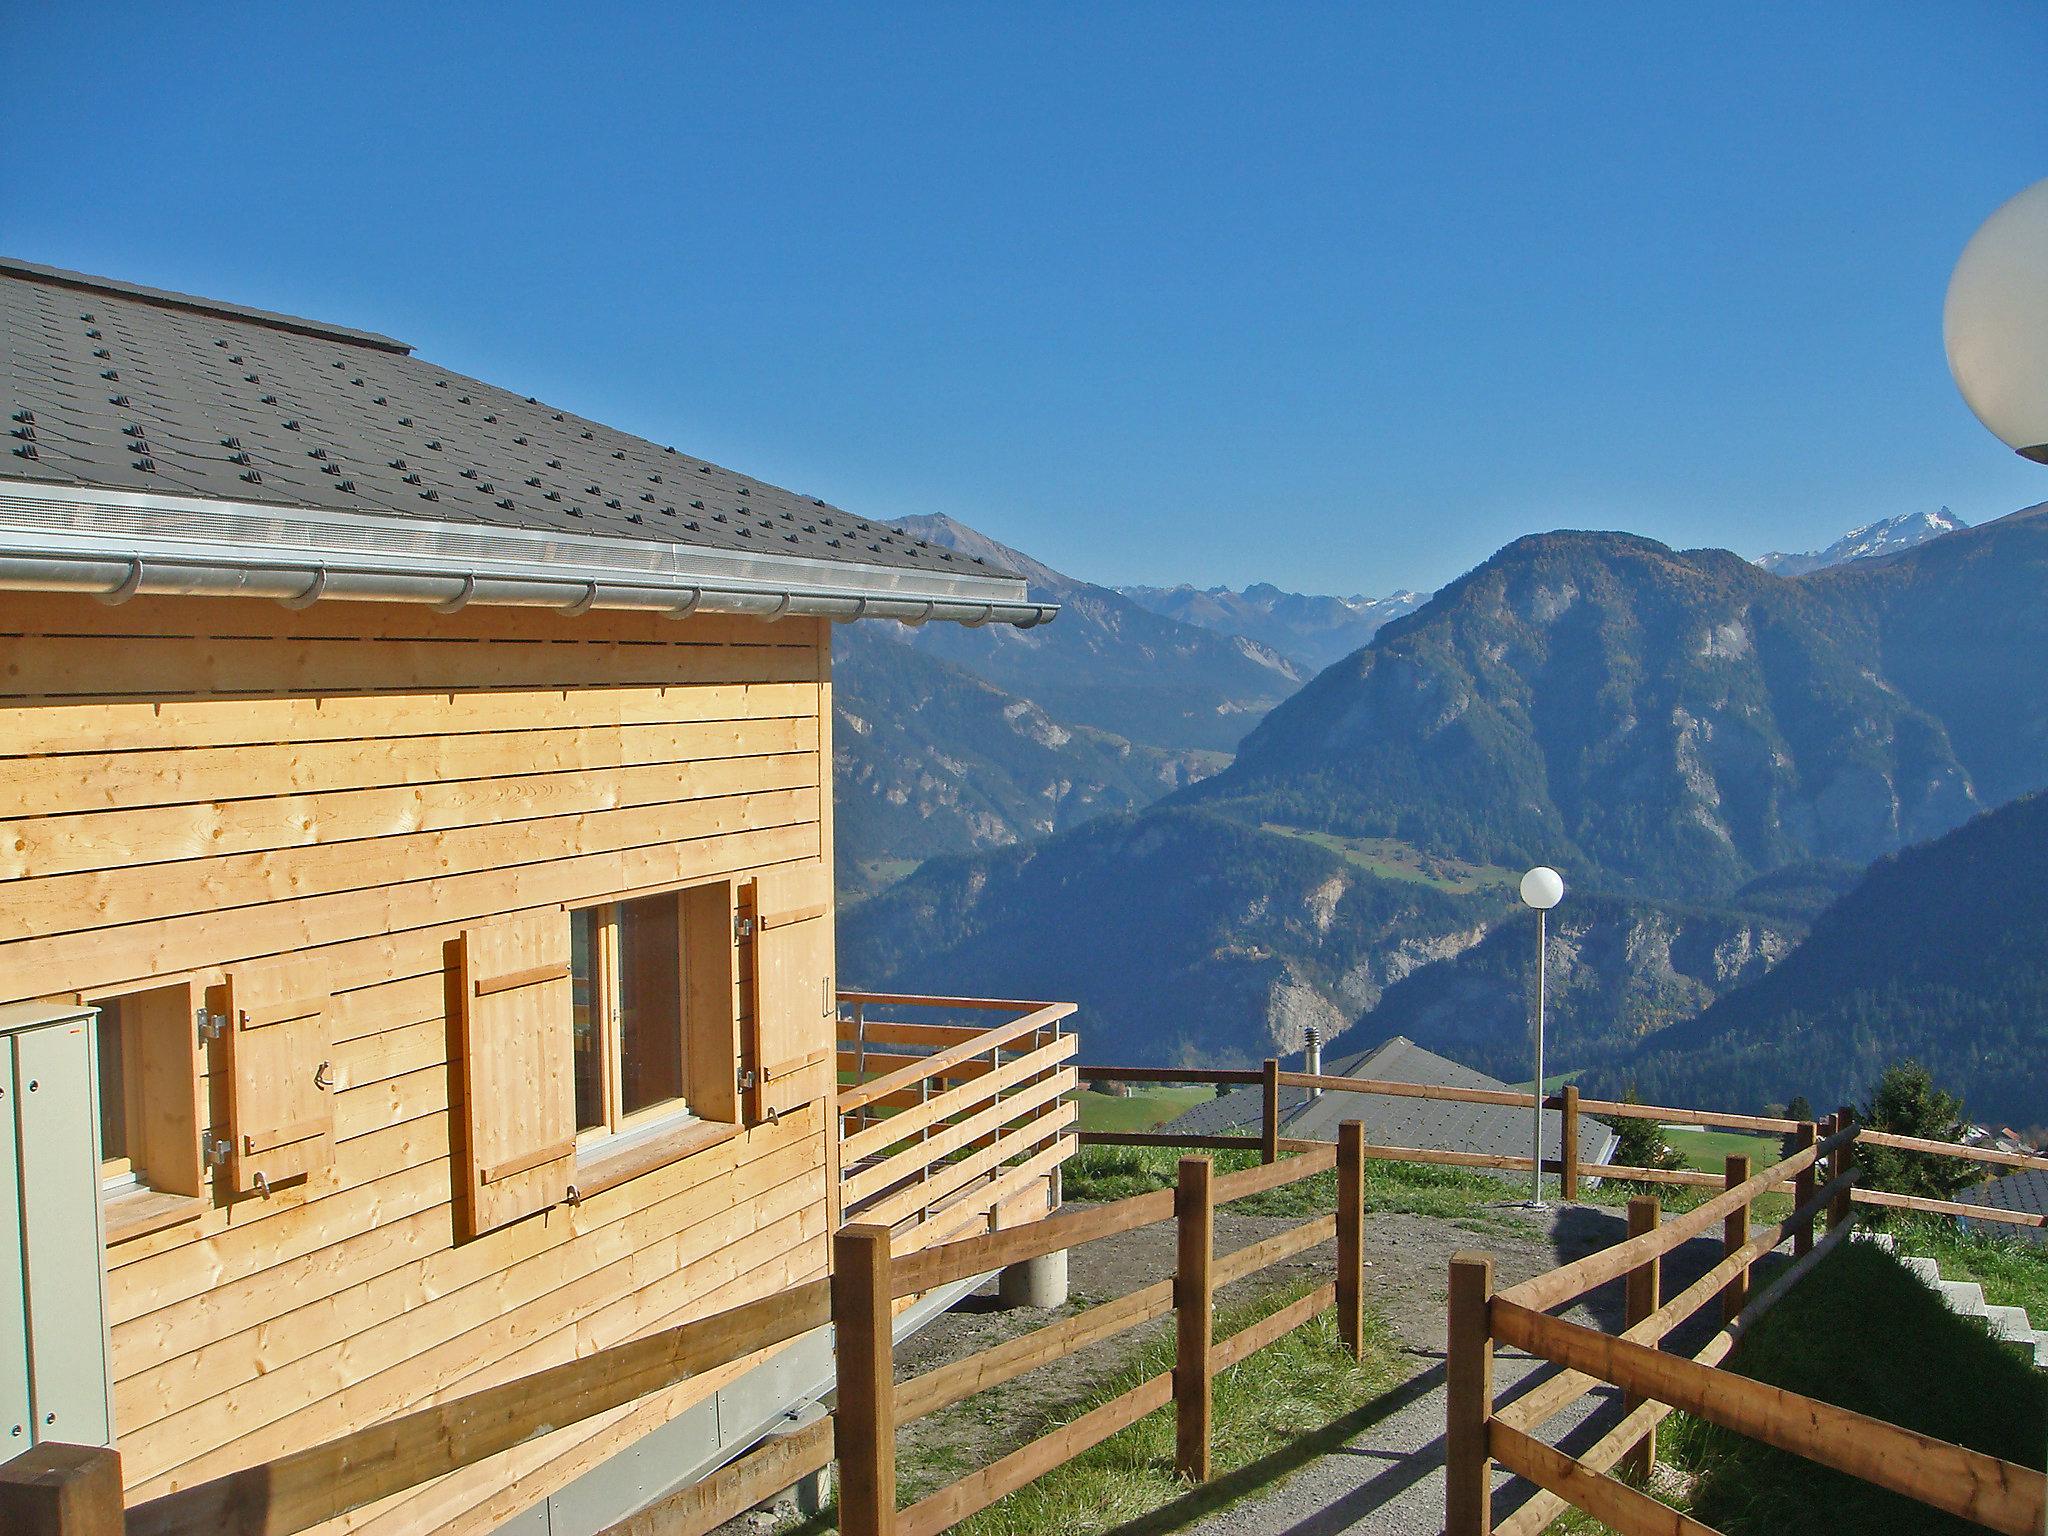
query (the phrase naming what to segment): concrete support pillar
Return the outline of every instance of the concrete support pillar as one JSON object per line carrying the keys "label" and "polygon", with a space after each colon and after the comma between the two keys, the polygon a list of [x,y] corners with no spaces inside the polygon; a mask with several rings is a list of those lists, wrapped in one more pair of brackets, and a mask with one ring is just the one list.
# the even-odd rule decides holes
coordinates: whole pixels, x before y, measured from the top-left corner
{"label": "concrete support pillar", "polygon": [[[830,1501],[832,1489],[831,1472],[832,1463],[828,1461],[825,1465],[805,1475],[770,1501],[770,1505],[788,1500],[794,1502],[800,1514],[807,1517],[819,1515]],[[813,1403],[805,1407],[783,1427],[771,1433],[764,1442],[764,1446],[798,1433],[809,1428],[826,1414],[823,1405]]]}
{"label": "concrete support pillar", "polygon": [[1011,1265],[1000,1271],[998,1281],[1000,1304],[1006,1308],[1029,1307],[1043,1310],[1063,1306],[1068,1298],[1068,1255],[1064,1249]]}

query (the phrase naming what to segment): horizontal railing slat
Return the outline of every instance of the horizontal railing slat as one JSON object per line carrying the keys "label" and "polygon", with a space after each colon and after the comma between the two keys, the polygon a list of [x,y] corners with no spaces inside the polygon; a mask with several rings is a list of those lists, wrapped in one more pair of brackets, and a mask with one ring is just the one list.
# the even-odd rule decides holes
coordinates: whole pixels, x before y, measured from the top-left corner
{"label": "horizontal railing slat", "polygon": [[[1562,1502],[1570,1502],[1613,1529],[1637,1536],[1723,1536],[1719,1531],[1586,1464],[1496,1419],[1488,1426],[1488,1450],[1503,1468],[1532,1482]],[[1495,1536],[1507,1528],[1498,1525]]]}
{"label": "horizontal railing slat", "polygon": [[1493,1337],[1563,1366],[1599,1377],[1639,1396],[1665,1402],[1728,1429],[2010,1536],[2038,1536],[2048,1509],[2048,1475],[1849,1410],[1601,1332],[1496,1296],[1488,1308]]}
{"label": "horizontal railing slat", "polygon": [[1165,1220],[1173,1215],[1174,1195],[1171,1188],[1134,1196],[1105,1205],[1062,1212],[1021,1227],[967,1238],[895,1257],[892,1269],[892,1287],[895,1298],[919,1294],[952,1282]]}
{"label": "horizontal railing slat", "polygon": [[1871,1189],[1857,1189],[1852,1197],[1855,1202],[1993,1222],[2025,1227],[2048,1227],[2048,1215],[1925,1197],[1905,1195]]}
{"label": "horizontal railing slat", "polygon": [[1301,1326],[1334,1304],[1337,1290],[1334,1282],[1328,1282],[1225,1339],[1216,1342],[1211,1351],[1212,1370],[1221,1371],[1231,1367]]}
{"label": "horizontal railing slat", "polygon": [[154,1499],[127,1511],[127,1536],[170,1536],[202,1530],[209,1536],[285,1536],[368,1504],[827,1324],[830,1320],[829,1282],[818,1280],[358,1431],[287,1456]]}
{"label": "horizontal railing slat", "polygon": [[896,1524],[897,1536],[934,1536],[1163,1406],[1171,1400],[1171,1371],[1155,1376],[1127,1392],[899,1512]]}
{"label": "horizontal railing slat", "polygon": [[1172,1280],[1164,1280],[925,1373],[901,1384],[896,1390],[897,1421],[902,1424],[944,1408],[978,1392],[1003,1383],[1047,1363],[1106,1340],[1172,1311]]}
{"label": "horizontal railing slat", "polygon": [[839,1113],[846,1113],[902,1088],[915,1085],[921,1078],[932,1077],[1021,1037],[1050,1027],[1075,1012],[1074,1003],[1057,1003],[1041,1005],[1023,1017],[976,1034],[961,1043],[939,1051],[872,1080],[840,1090],[837,1102]]}
{"label": "horizontal railing slat", "polygon": [[1339,1221],[1335,1213],[1330,1213],[1213,1259],[1211,1269],[1212,1285],[1218,1289],[1250,1276],[1286,1259],[1335,1238]]}

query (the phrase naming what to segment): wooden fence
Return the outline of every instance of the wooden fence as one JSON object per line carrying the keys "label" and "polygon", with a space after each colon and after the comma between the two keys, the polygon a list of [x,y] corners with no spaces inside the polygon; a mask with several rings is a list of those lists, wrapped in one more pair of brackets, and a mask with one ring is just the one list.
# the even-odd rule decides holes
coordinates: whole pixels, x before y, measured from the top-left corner
{"label": "wooden fence", "polygon": [[[975,1006],[967,1000],[845,993],[858,1018],[842,1042],[842,1148],[849,1223],[834,1238],[833,1275],[123,1509],[117,1452],[47,1444],[0,1466],[0,1528],[66,1536],[288,1536],[718,1367],[759,1356],[829,1323],[837,1328],[839,1391],[836,1414],[768,1445],[636,1516],[609,1536],[696,1536],[836,1459],[847,1536],[932,1536],[1169,1402],[1176,1409],[1176,1464],[1191,1479],[1207,1477],[1212,1379],[1335,1303],[1346,1347],[1362,1350],[1364,1171],[1373,1158],[1528,1172],[1531,1158],[1366,1144],[1361,1123],[1344,1123],[1338,1145],[1280,1137],[1282,1086],[1534,1107],[1534,1095],[1282,1072],[1073,1067],[1063,1004],[988,1002],[1021,1015],[990,1030],[869,1020],[872,1007]],[[1570,1088],[1543,1101],[1562,1113],[1562,1158],[1544,1160],[1571,1196],[1583,1176],[1726,1186],[1715,1198],[1666,1222],[1652,1196],[1630,1202],[1630,1237],[1612,1248],[1495,1295],[1487,1258],[1463,1254],[1451,1265],[1447,1515],[1449,1536],[1531,1536],[1569,1502],[1624,1532],[1712,1532],[1609,1475],[1626,1457],[1653,1462],[1656,1425],[1674,1406],[2004,1532],[2042,1529],[2044,1475],[1716,1370],[1743,1332],[1850,1230],[1851,1201],[2035,1225],[2042,1218],[1856,1188],[1855,1145],[1863,1144],[2044,1168],[2048,1160],[1859,1130],[1845,1115],[1814,1123],[1582,1099]],[[1205,1158],[1182,1157],[1176,1187],[1012,1226],[1002,1220],[1018,1168],[1046,1177],[1073,1146],[1071,1088],[1100,1080],[1260,1084],[1263,1113],[1253,1136],[1094,1133],[1081,1142],[1258,1150],[1259,1165],[1219,1175]],[[1173,1276],[895,1386],[890,1322],[907,1299],[1008,1266],[1170,1219],[1179,1227]],[[895,1505],[895,1427],[1171,1313],[1175,1316],[1175,1367],[905,1509]],[[1722,1175],[1580,1163],[1576,1117],[1585,1113],[1788,1133],[1797,1150],[1754,1177],[1740,1157]],[[1335,1237],[1337,1278],[1229,1338],[1212,1337],[1215,1291]],[[1226,1256],[1214,1253],[1214,1207],[1337,1168],[1336,1210]],[[1543,1422],[1604,1382],[1629,1394],[1623,1421],[1575,1458],[1534,1437]],[[1493,1402],[1490,1361],[1497,1341],[1554,1361],[1564,1372],[1509,1405]],[[1723,1259],[1680,1296],[1659,1302],[1661,1256],[1721,1224]],[[1613,1337],[1547,1313],[1616,1278],[1627,1283],[1627,1326]],[[1544,1492],[1498,1526],[1490,1521],[1490,1462],[1526,1476]],[[1718,1298],[1724,1325],[1691,1359],[1656,1347],[1675,1326]],[[1750,1267],[1789,1238],[1795,1262],[1754,1296]],[[1753,1201],[1781,1188],[1793,1191],[1792,1214],[1752,1233]]]}
{"label": "wooden fence", "polygon": [[[841,991],[838,1052],[841,1222],[889,1227],[898,1252],[963,1235],[1039,1219],[1056,1204],[1056,1169],[1076,1149],[1073,1058],[1079,1038],[1064,1028],[1074,1004]],[[906,1022],[880,1016],[901,1009],[923,1014],[998,1011],[1021,1015],[998,1024]]]}
{"label": "wooden fence", "polygon": [[[1446,1536],[1536,1536],[1568,1505],[1590,1513],[1622,1536],[1716,1536],[1711,1527],[1671,1509],[1612,1474],[1623,1462],[1645,1474],[1656,1462],[1656,1425],[1675,1408],[1996,1531],[2036,1536],[2048,1515],[2048,1480],[2042,1473],[1717,1368],[1746,1331],[1851,1231],[1858,1127],[1830,1119],[1823,1130],[1801,1123],[1793,1154],[1752,1177],[1748,1157],[1728,1157],[1722,1194],[1665,1223],[1653,1195],[1631,1201],[1628,1238],[1607,1249],[1495,1294],[1487,1255],[1464,1253],[1451,1260],[1447,1355]],[[1535,1437],[1543,1423],[1603,1384],[1623,1389],[1624,1417],[1590,1446],[1573,1456]],[[1662,1257],[1720,1225],[1722,1260],[1677,1296],[1660,1301]],[[1561,1371],[1506,1405],[1495,1402],[1491,1367],[1496,1343],[1516,1347],[1558,1366]],[[1549,1314],[1617,1279],[1625,1284],[1624,1328],[1617,1336]],[[1658,1345],[1677,1326],[1718,1301],[1722,1325],[1691,1357],[1665,1352]],[[1496,1463],[1536,1484],[1539,1493],[1499,1524],[1492,1517],[1492,1467]],[[1754,1199],[1790,1180],[1797,1204],[1783,1221],[1756,1231],[1751,1220]],[[1760,1292],[1750,1292],[1751,1266],[1790,1239],[1794,1261]],[[1827,1236],[1815,1240],[1815,1222],[1826,1212]]]}
{"label": "wooden fence", "polygon": [[[1080,1144],[1257,1150],[1264,1161],[1326,1143],[1284,1137],[1280,1090],[1285,1087],[1510,1107],[1533,1111],[1537,1102],[1532,1092],[1473,1089],[1286,1071],[1271,1057],[1258,1069],[1137,1068],[1083,1064],[1075,1070],[1080,1083],[1145,1083],[1262,1086],[1261,1109],[1256,1129],[1245,1133],[1187,1135],[1164,1132],[1080,1132]],[[1543,1108],[1559,1112],[1560,1157],[1543,1159],[1544,1173],[1559,1175],[1561,1198],[1576,1199],[1586,1178],[1604,1178],[1636,1183],[1721,1188],[1722,1176],[1698,1169],[1645,1167],[1585,1161],[1580,1155],[1582,1117],[1653,1120],[1663,1124],[1796,1136],[1810,1123],[1775,1117],[1585,1098],[1569,1085],[1543,1099]],[[2048,1215],[1858,1188],[1853,1191],[1854,1203],[1907,1209],[2021,1227],[2048,1227]],[[2016,1168],[2048,1169],[2048,1157],[1865,1130],[1859,1136],[1865,1144]],[[1530,1173],[1532,1157],[1374,1144],[1367,1144],[1367,1159]],[[1845,1105],[1836,1115],[1845,1124],[1854,1113]],[[1781,1180],[1776,1189],[1790,1192],[1792,1184]]]}

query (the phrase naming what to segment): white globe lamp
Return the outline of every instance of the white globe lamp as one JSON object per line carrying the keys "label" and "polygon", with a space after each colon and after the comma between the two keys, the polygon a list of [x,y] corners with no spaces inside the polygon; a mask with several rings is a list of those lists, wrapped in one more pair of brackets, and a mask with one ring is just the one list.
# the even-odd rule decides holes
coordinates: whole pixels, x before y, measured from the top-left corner
{"label": "white globe lamp", "polygon": [[1549,866],[1537,866],[1527,872],[1520,882],[1520,896],[1524,904],[1536,911],[1538,920],[1538,981],[1535,1031],[1534,1120],[1532,1163],[1533,1173],[1532,1209],[1545,1210],[1543,1195],[1543,1142],[1545,997],[1547,986],[1547,954],[1546,914],[1562,900],[1565,888],[1562,876]]}
{"label": "white globe lamp", "polygon": [[1968,406],[1992,433],[2026,458],[2048,465],[2048,178],[2027,187],[1991,214],[1964,248],[1951,278],[1944,308],[1944,338],[1950,370]]}

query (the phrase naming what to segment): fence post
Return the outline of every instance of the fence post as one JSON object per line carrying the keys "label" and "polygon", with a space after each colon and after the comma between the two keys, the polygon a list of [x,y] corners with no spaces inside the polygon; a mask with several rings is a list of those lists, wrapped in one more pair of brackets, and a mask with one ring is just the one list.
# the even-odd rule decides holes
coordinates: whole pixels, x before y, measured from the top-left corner
{"label": "fence post", "polygon": [[1579,1192],[1579,1090],[1570,1083],[1563,1086],[1561,1097],[1560,1198],[1567,1202],[1577,1200]]}
{"label": "fence post", "polygon": [[1277,1161],[1280,1122],[1278,1077],[1279,1063],[1276,1058],[1267,1058],[1263,1065],[1262,1092],[1261,1161],[1270,1164]]}
{"label": "fence post", "polygon": [[[1852,1214],[1852,1191],[1845,1187],[1830,1203],[1828,1218],[1830,1230],[1849,1224]],[[1838,1178],[1850,1171],[1855,1164],[1855,1144],[1853,1138],[1837,1150],[1830,1165],[1831,1178]],[[1846,1105],[1839,1108],[1835,1117],[1836,1130],[1848,1129],[1855,1124],[1854,1108]]]}
{"label": "fence post", "polygon": [[[1723,1257],[1732,1254],[1748,1242],[1750,1236],[1751,1202],[1744,1201],[1724,1219]],[[1747,1302],[1749,1290],[1749,1266],[1745,1265],[1736,1272],[1721,1291],[1723,1322],[1733,1322]],[[1751,1178],[1751,1158],[1746,1154],[1730,1154],[1725,1158],[1724,1187],[1733,1189]]]}
{"label": "fence post", "polygon": [[[1661,1276],[1661,1257],[1654,1254],[1627,1273],[1625,1281],[1625,1326],[1632,1327],[1654,1313],[1660,1304]],[[1661,1222],[1661,1202],[1655,1194],[1631,1197],[1628,1208],[1628,1237],[1633,1238],[1656,1231]],[[1625,1465],[1646,1478],[1656,1462],[1656,1426],[1652,1425],[1625,1459]],[[1623,1413],[1631,1412],[1643,1400],[1631,1394],[1624,1394]]]}
{"label": "fence post", "polygon": [[1341,1341],[1353,1360],[1364,1359],[1364,1184],[1365,1164],[1364,1123],[1354,1120],[1340,1122],[1337,1165],[1337,1314]]}
{"label": "fence post", "polygon": [[1177,1263],[1174,1284],[1176,1319],[1176,1354],[1173,1377],[1176,1418],[1176,1471],[1197,1483],[1209,1479],[1212,1387],[1213,1237],[1214,1209],[1211,1160],[1192,1156],[1180,1159],[1176,1189]]}
{"label": "fence post", "polygon": [[893,1372],[891,1236],[887,1226],[858,1224],[842,1228],[833,1241],[832,1303],[838,1382],[835,1441],[839,1470],[839,1528],[844,1536],[893,1536],[897,1517]]}
{"label": "fence post", "polygon": [[[1809,1204],[1817,1188],[1815,1164],[1810,1164],[1795,1177],[1794,1201],[1795,1209]],[[1794,1259],[1805,1256],[1814,1246],[1814,1216],[1808,1215],[1795,1230],[1793,1238]],[[1811,1149],[1817,1141],[1817,1125],[1811,1120],[1800,1122],[1793,1135],[1793,1149],[1795,1153]]]}
{"label": "fence post", "polygon": [[125,1525],[119,1454],[111,1449],[45,1442],[0,1465],[0,1530],[15,1536],[121,1536]]}
{"label": "fence post", "polygon": [[1493,1355],[1489,1311],[1494,1266],[1489,1255],[1467,1251],[1453,1255],[1450,1265],[1446,1371],[1446,1469],[1445,1536],[1488,1536],[1491,1531],[1491,1461],[1488,1451],[1488,1429],[1493,1397]]}

